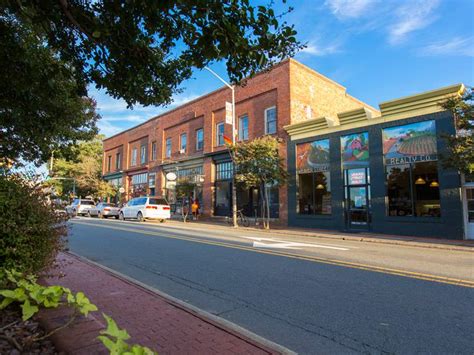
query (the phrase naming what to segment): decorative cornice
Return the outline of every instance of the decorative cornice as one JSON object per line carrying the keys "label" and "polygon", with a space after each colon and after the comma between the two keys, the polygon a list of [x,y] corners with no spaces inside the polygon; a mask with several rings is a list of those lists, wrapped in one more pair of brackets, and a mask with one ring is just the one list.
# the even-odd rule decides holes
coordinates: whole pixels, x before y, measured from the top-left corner
{"label": "decorative cornice", "polygon": [[290,136],[298,134],[302,132],[312,131],[316,131],[328,128],[328,118],[324,117],[317,118],[308,120],[290,125],[284,126],[284,128]]}
{"label": "decorative cornice", "polygon": [[360,108],[359,108],[344,112],[338,114],[339,121],[340,125],[345,125],[356,122],[365,121],[371,119],[372,119],[372,112],[367,109],[368,108],[362,107]]}

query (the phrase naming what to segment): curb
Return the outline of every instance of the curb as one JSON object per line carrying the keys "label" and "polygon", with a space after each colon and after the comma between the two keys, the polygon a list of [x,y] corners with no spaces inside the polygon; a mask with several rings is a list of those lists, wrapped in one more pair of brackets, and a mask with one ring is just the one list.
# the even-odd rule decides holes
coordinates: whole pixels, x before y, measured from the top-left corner
{"label": "curb", "polygon": [[136,287],[140,287],[146,291],[165,299],[170,304],[186,312],[191,314],[212,325],[224,331],[269,353],[275,353],[289,355],[293,355],[297,353],[285,347],[260,336],[236,324],[219,317],[174,297],[119,272],[70,251],[62,251],[66,254],[94,267],[99,268],[117,278]]}
{"label": "curb", "polygon": [[[420,237],[420,241],[412,240],[406,240],[390,239],[387,237],[378,238],[367,236],[358,236],[335,234],[327,235],[323,235],[312,232],[275,229],[267,230],[259,229],[251,227],[243,227],[242,230],[247,230],[267,234],[275,234],[287,236],[292,236],[329,239],[345,240],[372,243],[377,243],[393,245],[398,245],[423,248],[438,249],[455,251],[474,252],[474,241],[472,246],[466,246],[440,243],[430,242],[422,242],[423,238]],[[226,226],[216,223],[208,222],[210,223],[203,223],[197,222],[195,226],[202,226],[211,225],[226,228]],[[174,225],[183,224],[183,222],[175,220],[170,221]],[[393,238],[416,238],[418,237],[402,236],[397,236]],[[192,225],[196,222],[189,222]],[[445,241],[447,240],[441,239],[439,241]],[[154,225],[152,222],[148,224]]]}

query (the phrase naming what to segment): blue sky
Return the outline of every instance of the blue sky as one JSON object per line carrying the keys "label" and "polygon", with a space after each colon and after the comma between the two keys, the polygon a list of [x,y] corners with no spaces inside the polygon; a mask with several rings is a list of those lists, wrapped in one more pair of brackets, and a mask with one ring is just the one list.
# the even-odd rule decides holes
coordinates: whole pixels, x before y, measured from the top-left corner
{"label": "blue sky", "polygon": [[[461,82],[474,86],[474,0],[312,0],[290,1],[285,5],[276,0],[276,12],[282,11],[289,5],[294,7],[294,11],[285,17],[287,22],[295,24],[299,40],[308,44],[307,48],[294,58],[345,86],[350,94],[376,107],[380,102]],[[126,104],[92,88],[89,93],[97,100],[98,110],[102,117],[98,125],[102,134],[109,136],[136,125],[154,116],[218,88],[223,85],[207,71],[196,71],[192,79],[183,83],[184,92],[174,98],[174,103],[167,107],[136,107],[132,110],[126,108]],[[215,63],[211,68],[226,78],[224,63]]]}

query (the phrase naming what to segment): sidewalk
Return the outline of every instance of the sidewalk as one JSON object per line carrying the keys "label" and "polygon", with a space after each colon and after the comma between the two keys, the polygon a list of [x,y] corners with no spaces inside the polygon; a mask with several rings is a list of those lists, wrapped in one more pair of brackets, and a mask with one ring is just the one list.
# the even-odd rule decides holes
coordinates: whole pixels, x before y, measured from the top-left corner
{"label": "sidewalk", "polygon": [[[270,223],[271,229],[265,230],[256,226],[252,226],[255,222],[251,219],[250,227],[241,227],[242,230],[263,233],[271,235],[285,236],[287,239],[300,237],[323,238],[388,244],[440,249],[465,251],[474,252],[474,240],[456,240],[397,235],[380,234],[365,232],[352,233],[310,228],[301,228],[282,226],[277,224],[277,222]],[[225,229],[230,227],[224,218],[216,217],[205,217],[197,221],[188,220],[187,225],[199,228],[207,228],[211,226],[214,228],[219,227]],[[176,224],[184,224],[181,218],[173,216],[169,223]]]}
{"label": "sidewalk", "polygon": [[[134,282],[107,269],[68,253],[60,253],[58,259],[61,265],[60,270],[55,270],[54,274],[64,273],[64,277],[47,277],[42,282],[48,285],[60,285],[70,288],[75,292],[82,291],[98,308],[100,312],[93,312],[86,318],[81,318],[71,326],[53,335],[52,339],[59,350],[69,354],[108,354],[107,350],[97,339],[100,330],[104,329],[105,321],[101,316],[101,312],[111,316],[121,328],[126,329],[131,336],[130,345],[135,343],[146,346],[161,354],[238,354],[270,354],[289,353],[286,349],[257,336],[241,328],[195,308],[171,297]],[[67,321],[68,309],[46,310],[40,314],[40,322],[49,330]]]}

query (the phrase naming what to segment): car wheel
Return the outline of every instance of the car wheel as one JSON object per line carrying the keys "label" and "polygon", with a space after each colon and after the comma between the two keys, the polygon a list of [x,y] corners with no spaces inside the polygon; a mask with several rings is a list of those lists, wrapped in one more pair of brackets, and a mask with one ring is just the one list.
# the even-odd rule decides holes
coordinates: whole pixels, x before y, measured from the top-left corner
{"label": "car wheel", "polygon": [[140,222],[143,222],[144,221],[143,214],[140,212],[138,212],[137,216],[137,220]]}
{"label": "car wheel", "polygon": [[122,221],[124,221],[125,220],[124,215],[122,212],[120,213],[118,218]]}
{"label": "car wheel", "polygon": [[119,215],[116,215],[115,218],[118,219],[120,218]]}

